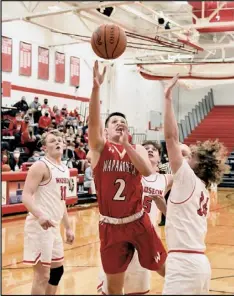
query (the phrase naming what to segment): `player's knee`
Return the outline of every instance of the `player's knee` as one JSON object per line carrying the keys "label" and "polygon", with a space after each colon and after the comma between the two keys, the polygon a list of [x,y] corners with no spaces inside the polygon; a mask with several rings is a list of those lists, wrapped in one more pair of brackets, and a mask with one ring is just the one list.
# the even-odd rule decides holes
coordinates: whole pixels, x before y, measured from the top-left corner
{"label": "player's knee", "polygon": [[61,266],[56,268],[52,268],[50,271],[50,277],[48,283],[49,281],[49,284],[54,286],[58,286],[59,283],[62,276],[64,272],[64,268],[63,265]]}
{"label": "player's knee", "polygon": [[47,283],[50,277],[50,269],[47,267],[42,266],[38,265],[34,267],[34,276],[36,281],[39,285],[42,284]]}
{"label": "player's knee", "polygon": [[110,295],[123,295],[123,286],[122,288],[120,284],[120,286],[111,284],[107,284],[107,288],[109,296]]}

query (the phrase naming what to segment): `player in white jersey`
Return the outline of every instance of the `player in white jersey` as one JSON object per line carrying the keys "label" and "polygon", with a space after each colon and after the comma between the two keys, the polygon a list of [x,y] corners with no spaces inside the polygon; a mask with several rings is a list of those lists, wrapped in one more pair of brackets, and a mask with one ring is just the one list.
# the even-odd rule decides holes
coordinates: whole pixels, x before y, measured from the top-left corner
{"label": "player in white jersey", "polygon": [[195,145],[190,147],[192,153],[186,160],[182,157],[180,148],[178,128],[173,109],[172,98],[172,89],[178,79],[178,75],[170,81],[168,86],[165,91],[164,133],[166,142],[170,165],[174,175],[172,189],[168,200],[166,214],[166,241],[168,248],[168,256],[166,262],[166,273],[163,291],[164,295],[206,294],[209,290],[209,284],[211,276],[211,270],[209,261],[204,253],[206,248],[205,243],[205,238],[207,231],[207,215],[209,207],[209,195],[208,190],[213,182],[219,183],[228,166],[225,165],[226,157],[226,150],[224,146],[217,141],[207,141],[203,143],[199,142]]}
{"label": "player in white jersey", "polygon": [[55,295],[57,288],[64,271],[63,269],[64,251],[63,243],[60,231],[60,223],[62,221],[66,230],[66,235],[67,243],[73,243],[74,235],[70,227],[68,217],[65,201],[66,197],[66,191],[69,184],[69,169],[60,161],[63,153],[63,141],[60,134],[56,129],[42,135],[42,145],[45,151],[46,156],[33,164],[28,172],[23,191],[23,202],[29,212],[25,222],[24,235],[24,263],[33,265],[33,279],[31,295]]}
{"label": "player in white jersey", "polygon": [[[163,198],[167,190],[171,187],[172,183],[172,175],[166,174],[158,174],[158,165],[160,161],[160,153],[161,147],[157,143],[150,141],[146,141],[143,145],[148,152],[148,156],[155,173],[147,177],[142,177],[143,193],[142,199],[144,210],[149,214],[151,221],[155,228],[157,224],[157,219],[159,211],[156,205],[149,196],[154,194]],[[139,252],[135,251],[134,255],[127,269],[125,274],[124,291],[125,294],[144,294],[148,293],[150,289],[151,271],[142,267],[140,264],[138,257],[138,253]],[[98,291],[107,294],[107,283],[106,276],[102,268],[101,269],[99,279]]]}

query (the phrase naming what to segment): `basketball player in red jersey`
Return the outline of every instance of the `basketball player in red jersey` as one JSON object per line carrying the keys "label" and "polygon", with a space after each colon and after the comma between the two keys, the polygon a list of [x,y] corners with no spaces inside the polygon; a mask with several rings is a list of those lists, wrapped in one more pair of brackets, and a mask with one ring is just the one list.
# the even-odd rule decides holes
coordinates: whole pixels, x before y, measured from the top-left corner
{"label": "basketball player in red jersey", "polygon": [[[159,212],[156,205],[152,200],[150,196],[152,194],[158,194],[158,200],[162,199],[165,194],[170,188],[172,184],[172,175],[166,174],[158,174],[158,165],[160,161],[161,147],[160,145],[151,141],[147,141],[142,144],[145,148],[148,153],[149,160],[150,160],[154,173],[147,177],[142,177],[143,194],[142,199],[143,207],[146,212],[149,216],[153,225],[157,231],[157,219]],[[150,291],[151,281],[151,271],[142,267],[140,264],[137,251],[135,251],[134,255],[125,273],[124,291],[125,295],[141,295],[146,294]],[[102,291],[102,294],[107,294],[107,282],[105,272],[104,274],[102,266],[99,275],[99,280],[100,282],[97,288],[98,292]]]}
{"label": "basketball player in red jersey", "polygon": [[70,227],[68,217],[65,201],[66,195],[66,190],[69,185],[69,178],[70,176],[68,168],[60,161],[63,153],[63,140],[60,134],[56,129],[42,135],[42,144],[46,154],[44,158],[34,163],[28,172],[23,191],[23,202],[30,214],[26,218],[24,233],[24,263],[33,266],[33,279],[31,295],[55,295],[59,282],[64,272],[63,268],[64,252],[63,243],[60,231],[60,222],[62,221],[66,230],[66,235],[67,243],[73,243],[74,235]]}
{"label": "basketball player in red jersey", "polygon": [[106,120],[105,124],[108,140],[104,136],[100,118],[100,101],[99,97],[100,87],[104,80],[105,70],[100,75],[97,62],[95,62],[93,73],[93,86],[89,109],[89,146],[92,151],[92,158],[91,162],[94,173],[94,178],[97,194],[100,215],[99,232],[101,245],[100,250],[103,268],[107,276],[107,288],[109,294],[123,294],[125,272],[133,256],[135,248],[137,249],[140,263],[145,268],[157,271],[159,274],[164,275],[164,264],[166,257],[166,252],[160,240],[157,235],[148,215],[144,213],[142,206],[142,190],[141,177],[151,175],[153,171],[145,148],[140,145],[133,146],[128,143],[128,131],[126,118],[123,114],[118,112],[110,114]]}
{"label": "basketball player in red jersey", "polygon": [[204,254],[206,247],[205,242],[205,238],[207,231],[207,216],[209,209],[209,189],[213,183],[219,183],[222,179],[223,175],[227,169],[226,163],[226,149],[222,144],[217,141],[212,141],[198,142],[195,146],[190,146],[192,155],[188,155],[187,159],[183,159],[180,148],[178,128],[173,109],[172,98],[172,90],[178,79],[178,75],[170,81],[168,86],[165,91],[164,135],[166,142],[170,165],[173,173],[173,183],[167,206],[166,224],[165,228],[166,234],[166,241],[168,248],[168,256],[166,262],[166,273],[163,291],[162,295],[204,295],[209,293],[209,284],[211,276],[211,272],[209,260]]}

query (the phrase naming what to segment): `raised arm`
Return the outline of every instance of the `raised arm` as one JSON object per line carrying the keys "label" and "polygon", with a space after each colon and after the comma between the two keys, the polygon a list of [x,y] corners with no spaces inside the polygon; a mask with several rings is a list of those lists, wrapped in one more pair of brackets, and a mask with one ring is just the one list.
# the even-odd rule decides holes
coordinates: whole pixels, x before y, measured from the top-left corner
{"label": "raised arm", "polygon": [[175,174],[180,167],[183,161],[183,158],[181,152],[179,140],[179,133],[177,124],[173,108],[172,99],[172,90],[173,88],[176,84],[178,80],[178,75],[177,75],[170,81],[166,89],[165,90],[165,95],[164,102],[165,100],[164,122],[164,135],[166,143],[169,160],[172,171]]}
{"label": "raised arm", "polygon": [[97,151],[101,152],[104,146],[104,138],[102,132],[102,125],[100,115],[100,87],[104,80],[105,75],[106,71],[106,66],[104,69],[102,74],[99,73],[99,70],[98,63],[96,60],[93,70],[93,85],[90,102],[89,105],[89,138],[88,136],[89,147],[94,150],[99,150]]}

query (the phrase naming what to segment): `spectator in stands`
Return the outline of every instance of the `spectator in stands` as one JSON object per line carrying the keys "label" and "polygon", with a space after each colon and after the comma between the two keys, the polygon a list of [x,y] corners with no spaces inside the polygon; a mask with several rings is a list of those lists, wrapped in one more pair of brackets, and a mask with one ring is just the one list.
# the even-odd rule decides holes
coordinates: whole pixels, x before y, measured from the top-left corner
{"label": "spectator in stands", "polygon": [[31,156],[37,145],[38,140],[40,139],[40,135],[35,136],[33,132],[33,127],[30,127],[28,126],[21,135],[21,144],[28,148],[29,154],[29,156]]}
{"label": "spectator in stands", "polygon": [[41,107],[42,114],[43,114],[47,113],[45,112],[48,111],[47,114],[48,112],[51,116],[52,112],[52,111],[49,105],[48,104],[48,100],[46,97],[44,100],[44,103]]}
{"label": "spectator in stands", "polygon": [[7,164],[9,164],[9,160],[10,156],[7,152],[8,151],[4,151],[3,153],[2,151],[2,165]]}
{"label": "spectator in stands", "polygon": [[51,121],[50,127],[53,129],[57,129],[57,124],[55,119],[53,118]]}
{"label": "spectator in stands", "polygon": [[69,125],[71,124],[67,125],[66,136],[67,138],[68,136],[72,143],[73,142],[75,141],[75,134],[73,125]]}
{"label": "spectator in stands", "polygon": [[12,171],[19,171],[21,168],[21,164],[22,166],[23,161],[20,155],[20,151],[17,149],[15,149],[13,153],[13,157],[10,158],[9,164],[11,168]]}
{"label": "spectator in stands", "polygon": [[41,156],[42,157],[39,151],[35,150],[34,152],[33,150],[33,154],[28,160],[28,162],[34,162],[38,160],[40,160]]}
{"label": "spectator in stands", "polygon": [[58,106],[56,105],[54,105],[52,109],[51,116],[51,117],[55,118],[56,112],[59,111]]}
{"label": "spectator in stands", "polygon": [[27,128],[28,130],[29,125],[30,127],[29,121],[30,123],[30,119],[28,115],[25,115],[23,122],[22,120],[21,133],[23,133]]}
{"label": "spectator in stands", "polygon": [[82,130],[82,134],[85,135],[86,131],[88,128],[88,124],[89,120],[88,116],[86,120],[86,124],[87,125],[83,126]]}
{"label": "spectator in stands", "polygon": [[91,165],[90,161],[87,161],[85,165],[86,169],[85,167],[84,180],[84,189],[90,189],[91,192],[89,193],[94,194],[96,194],[94,181],[93,176]]}
{"label": "spectator in stands", "polygon": [[64,149],[63,154],[63,161],[65,165],[69,168],[73,168],[75,163],[75,155],[73,149],[72,144],[70,139],[67,139]]}
{"label": "spectator in stands", "polygon": [[66,118],[68,114],[67,106],[68,105],[64,104],[61,110],[62,113]]}
{"label": "spectator in stands", "polygon": [[38,101],[39,99],[38,97],[34,97],[34,101],[30,104],[30,108],[32,111],[35,124],[36,122],[37,124],[41,115],[41,105]]}
{"label": "spectator in stands", "polygon": [[25,113],[26,113],[29,108],[27,103],[26,101],[26,97],[24,96],[22,96],[21,100],[14,104],[13,107],[15,107],[19,110]]}
{"label": "spectator in stands", "polygon": [[78,123],[77,119],[73,119],[72,122],[72,124],[74,131],[75,136],[78,132],[78,128],[77,127]]}
{"label": "spectator in stands", "polygon": [[81,136],[83,134],[83,130],[82,132],[83,126],[84,126],[83,121],[79,121],[78,124],[77,128],[79,129],[77,130],[81,130]]}
{"label": "spectator in stands", "polygon": [[39,125],[39,133],[42,134],[47,130],[48,130],[49,127],[51,123],[51,118],[49,116],[49,112],[47,109],[45,112],[45,115],[42,115],[39,120],[38,127]]}
{"label": "spectator in stands", "polygon": [[29,109],[26,115],[29,117],[29,126],[33,127],[34,133],[34,135],[38,134],[38,124],[34,122],[33,111],[32,109]]}
{"label": "spectator in stands", "polygon": [[7,172],[11,171],[11,168],[9,164],[2,164],[2,172]]}
{"label": "spectator in stands", "polygon": [[88,129],[89,128],[85,129],[85,132],[82,137],[84,142],[84,143],[88,143]]}
{"label": "spectator in stands", "polygon": [[55,118],[57,126],[58,125],[60,125],[64,119],[61,114],[60,110],[57,110],[55,114]]}
{"label": "spectator in stands", "polygon": [[29,105],[29,108],[33,110],[32,111],[33,113],[39,110],[39,108],[41,105],[39,102],[39,98],[38,97],[34,97],[34,101]]}
{"label": "spectator in stands", "polygon": [[10,121],[9,127],[8,130],[9,128],[9,133],[12,135],[19,134],[21,132],[22,122],[21,111],[17,111],[15,117],[16,118],[12,118],[14,119]]}
{"label": "spectator in stands", "polygon": [[80,120],[79,108],[77,106],[74,110],[69,113],[70,116],[76,118],[79,122]]}
{"label": "spectator in stands", "polygon": [[75,158],[77,162],[76,161],[77,165],[77,169],[80,171],[84,172],[85,166],[86,163],[88,162],[86,158],[86,153],[84,149],[84,144],[82,142],[78,143],[76,141],[75,146]]}

